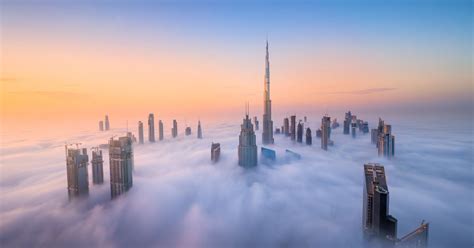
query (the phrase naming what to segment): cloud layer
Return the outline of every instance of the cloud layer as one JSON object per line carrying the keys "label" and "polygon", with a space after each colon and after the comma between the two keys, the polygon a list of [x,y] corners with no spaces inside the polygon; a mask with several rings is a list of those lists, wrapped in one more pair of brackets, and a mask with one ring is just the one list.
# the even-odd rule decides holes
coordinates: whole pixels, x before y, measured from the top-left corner
{"label": "cloud layer", "polygon": [[[237,166],[237,148],[240,119],[233,123],[203,124],[204,140],[182,136],[173,140],[167,134],[166,141],[134,146],[135,160],[134,186],[128,193],[115,200],[110,200],[108,157],[105,157],[104,170],[105,184],[98,186],[90,184],[90,196],[86,199],[67,202],[64,138],[41,140],[18,139],[2,147],[0,193],[0,244],[6,247],[29,246],[113,247],[150,246],[209,247],[271,247],[275,246],[352,247],[363,246],[361,232],[363,164],[367,162],[379,162],[385,165],[390,193],[390,211],[399,221],[398,232],[400,237],[412,230],[424,219],[430,222],[430,247],[467,247],[472,245],[473,219],[472,200],[472,130],[467,126],[447,130],[443,125],[398,122],[390,119],[396,138],[396,159],[389,161],[377,157],[375,147],[371,144],[369,135],[361,135],[354,139],[343,135],[341,127],[331,133],[336,145],[326,152],[320,149],[319,140],[314,138],[312,147],[294,143],[282,136],[276,135],[274,148],[277,152],[278,163],[272,166],[259,165],[256,169],[247,171]],[[106,142],[111,133],[86,132],[67,139],[82,142],[88,147]],[[210,162],[210,142],[221,142],[221,161],[215,165]],[[286,163],[283,158],[286,147],[302,154],[302,160]],[[314,120],[307,124],[314,130],[320,121]],[[257,140],[261,140],[261,133],[257,132]],[[124,130],[112,130],[120,134]]]}

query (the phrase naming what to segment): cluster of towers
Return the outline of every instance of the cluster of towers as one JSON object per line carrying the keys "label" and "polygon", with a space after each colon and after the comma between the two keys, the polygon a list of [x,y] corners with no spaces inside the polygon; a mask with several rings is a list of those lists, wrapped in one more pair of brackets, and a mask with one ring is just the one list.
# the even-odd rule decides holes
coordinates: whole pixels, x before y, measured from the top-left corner
{"label": "cluster of towers", "polygon": [[[155,125],[154,114],[150,113],[148,117],[148,141],[151,143],[155,142]],[[144,143],[144,129],[143,124],[140,120],[138,123],[138,127],[139,143],[142,144]],[[160,141],[164,139],[164,126],[162,120],[158,120],[158,140],[161,140]],[[176,120],[173,120],[171,132],[172,137],[175,138],[178,136],[178,124]],[[202,129],[200,121],[198,121],[197,134],[197,138],[201,139],[202,137]],[[191,127],[186,127],[185,132],[186,135],[191,135]]]}
{"label": "cluster of towers", "polygon": [[103,121],[99,121],[99,131],[106,131],[110,130],[110,126],[109,119],[108,115],[105,115],[105,122]]}
{"label": "cluster of towers", "polygon": [[[111,198],[114,198],[129,190],[133,185],[133,151],[131,134],[126,134],[128,135],[117,139],[111,138],[108,145],[109,155],[110,177]],[[69,145],[65,145],[67,174],[68,194],[70,199],[79,196],[88,195],[89,191],[88,163],[89,159],[86,148],[79,148],[80,143],[76,143],[74,148]],[[92,172],[93,184],[101,184],[104,182],[103,167],[103,156],[102,151],[97,147],[92,147]]]}
{"label": "cluster of towers", "polygon": [[351,134],[355,139],[357,131],[358,130],[364,134],[368,133],[369,131],[368,122],[360,119],[359,118],[358,120],[356,115],[352,115],[351,111],[347,111],[349,112],[345,113],[344,128],[343,133],[347,135]]}
{"label": "cluster of towers", "polygon": [[390,159],[394,157],[395,153],[395,138],[393,134],[392,136],[391,129],[391,125],[385,124],[385,123],[380,117],[379,119],[378,125],[377,129],[372,129],[371,132],[371,140],[374,145],[375,143],[378,150],[378,152],[379,156],[383,156],[388,158]]}
{"label": "cluster of towers", "polygon": [[364,165],[364,174],[365,178],[364,182],[363,199],[363,211],[362,226],[365,239],[370,246],[377,247],[427,247],[428,239],[429,223],[422,222],[420,226],[410,233],[399,239],[397,237],[397,219],[389,214],[389,192],[386,177],[385,170],[383,166],[379,164],[370,163]]}

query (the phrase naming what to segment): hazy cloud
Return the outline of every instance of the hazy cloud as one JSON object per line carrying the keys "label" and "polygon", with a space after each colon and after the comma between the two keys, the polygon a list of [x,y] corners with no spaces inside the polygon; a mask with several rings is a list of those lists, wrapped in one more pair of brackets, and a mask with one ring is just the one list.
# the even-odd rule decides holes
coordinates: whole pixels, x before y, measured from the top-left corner
{"label": "hazy cloud", "polygon": [[[307,247],[362,247],[361,219],[362,207],[363,164],[367,162],[382,162],[386,168],[390,194],[390,213],[398,219],[398,232],[400,237],[415,228],[424,218],[431,223],[430,247],[467,247],[472,245],[472,146],[469,125],[456,125],[457,129],[452,130],[426,122],[423,129],[419,128],[420,123],[405,123],[390,119],[397,142],[396,158],[390,161],[377,157],[375,147],[371,144],[369,135],[361,135],[354,139],[342,134],[342,128],[334,130],[331,136],[336,144],[327,151],[321,150],[317,138],[312,147],[294,143],[285,137],[276,135],[274,148],[277,153],[278,163],[272,166],[259,165],[255,170],[244,170],[237,165],[237,147],[240,122],[210,125],[203,121],[204,139],[200,140],[192,136],[171,139],[167,133],[166,141],[134,146],[135,167],[133,188],[117,200],[110,201],[109,166],[106,150],[104,166],[105,183],[99,186],[90,184],[90,194],[88,198],[71,202],[67,201],[64,136],[48,140],[21,142],[11,147],[6,146],[0,162],[0,243],[2,247],[40,246],[51,247],[67,246],[76,247],[268,247],[282,246]],[[90,131],[67,137],[68,141],[82,141],[88,148],[105,142],[112,134]],[[215,165],[210,162],[210,142],[221,142],[222,160]],[[301,160],[288,163],[283,160],[286,147],[303,155]],[[308,125],[313,129],[319,125],[318,121]]]}
{"label": "hazy cloud", "polygon": [[370,94],[384,92],[397,90],[397,88],[371,88],[367,89],[358,90],[348,91],[339,91],[320,93],[323,94],[344,94],[361,95]]}

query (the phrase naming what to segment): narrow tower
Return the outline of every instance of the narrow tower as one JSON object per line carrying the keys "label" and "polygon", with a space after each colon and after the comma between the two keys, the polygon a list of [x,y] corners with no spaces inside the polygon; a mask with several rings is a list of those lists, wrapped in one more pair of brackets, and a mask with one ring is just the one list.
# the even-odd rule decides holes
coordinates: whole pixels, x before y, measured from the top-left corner
{"label": "narrow tower", "polygon": [[198,139],[202,139],[202,130],[200,120],[198,121],[197,136]]}
{"label": "narrow tower", "polygon": [[266,50],[265,69],[264,92],[264,109],[263,120],[262,143],[265,144],[272,144],[274,143],[273,132],[273,123],[271,117],[271,111],[270,88],[270,72],[268,45],[268,40],[266,43]]}

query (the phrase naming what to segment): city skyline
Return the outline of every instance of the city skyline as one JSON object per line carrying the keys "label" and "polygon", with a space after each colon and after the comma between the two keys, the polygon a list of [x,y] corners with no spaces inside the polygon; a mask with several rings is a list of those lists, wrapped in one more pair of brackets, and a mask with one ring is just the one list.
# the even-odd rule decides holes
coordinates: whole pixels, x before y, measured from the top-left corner
{"label": "city skyline", "polygon": [[1,1],[0,110],[0,246],[5,247],[304,247],[407,248],[467,247],[473,245],[472,180],[473,149],[472,24],[472,2],[434,0],[427,2],[420,0],[378,2],[374,0],[313,1],[261,0],[195,1],[103,1],[73,0],[67,3],[57,0],[41,3],[29,0]]}
{"label": "city skyline", "polygon": [[[122,120],[138,112],[159,111],[163,115],[193,116],[197,111],[202,116],[228,111],[240,106],[243,98],[249,101],[253,109],[263,109],[259,92],[261,79],[264,75],[261,49],[267,34],[272,43],[273,92],[274,109],[280,111],[284,108],[308,108],[367,109],[374,107],[404,109],[407,105],[429,108],[469,108],[472,93],[470,69],[470,54],[465,52],[470,48],[469,1],[456,1],[452,4],[436,1],[429,5],[401,3],[385,6],[373,2],[364,9],[355,2],[345,6],[334,3],[315,3],[275,6],[270,8],[283,13],[283,19],[273,14],[263,21],[258,15],[266,6],[255,4],[245,11],[243,3],[216,4],[203,4],[195,7],[203,11],[195,12],[184,4],[157,5],[156,11],[165,15],[154,15],[144,10],[147,4],[118,5],[114,7],[108,4],[96,5],[86,2],[72,6],[62,3],[39,6],[28,2],[21,4],[6,0],[3,4],[2,70],[1,74],[3,115],[4,125],[14,126],[23,120],[42,119],[38,113],[53,121],[59,116],[78,117],[69,113],[66,106],[73,106],[82,114],[79,119],[92,118],[105,112]],[[113,108],[115,94],[128,94],[128,100],[118,111]],[[243,25],[235,22],[242,15],[247,15],[255,28],[245,31]],[[182,91],[196,82],[200,83],[199,94]],[[391,32],[389,36],[377,36],[380,22]],[[213,104],[211,95],[226,95],[219,105]],[[203,31],[207,42],[199,42],[195,27]],[[118,27],[128,27],[133,35],[125,37]],[[390,14],[393,9],[399,10],[404,18],[397,18]],[[98,16],[90,12],[90,8],[98,8],[103,15]],[[170,27],[162,26],[171,20],[179,20]],[[353,38],[351,44],[343,43],[350,34]],[[360,27],[348,24],[357,19]],[[118,61],[114,59],[117,54],[125,59]],[[311,11],[324,14],[312,17]],[[405,41],[396,43],[396,37],[400,37]],[[36,40],[25,47],[26,40]],[[341,99],[347,99],[351,106],[343,103]],[[92,33],[85,40],[83,33]],[[209,13],[211,8],[217,8],[217,12]],[[62,66],[55,63],[59,60],[64,61]],[[231,7],[235,7],[236,12],[229,12]],[[31,17],[27,20],[23,19],[24,14]],[[234,27],[231,33],[226,25]],[[370,14],[377,10],[380,15]],[[191,22],[198,17],[200,22]],[[183,31],[174,31],[177,26]],[[290,87],[296,83],[300,87]]]}

